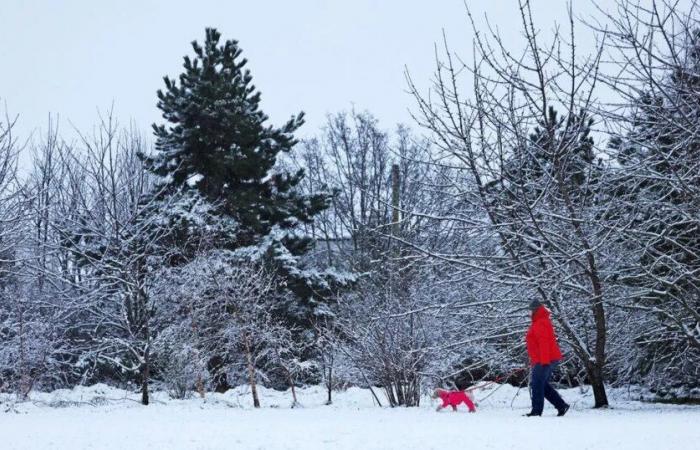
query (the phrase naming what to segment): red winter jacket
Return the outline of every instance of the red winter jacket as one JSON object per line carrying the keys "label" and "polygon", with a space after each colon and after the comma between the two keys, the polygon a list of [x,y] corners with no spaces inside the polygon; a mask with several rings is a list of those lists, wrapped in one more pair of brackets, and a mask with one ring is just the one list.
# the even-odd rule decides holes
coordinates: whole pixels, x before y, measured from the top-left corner
{"label": "red winter jacket", "polygon": [[540,306],[532,313],[532,322],[526,336],[527,349],[531,365],[540,364],[546,365],[561,359],[562,355],[557,343],[549,312],[544,306]]}

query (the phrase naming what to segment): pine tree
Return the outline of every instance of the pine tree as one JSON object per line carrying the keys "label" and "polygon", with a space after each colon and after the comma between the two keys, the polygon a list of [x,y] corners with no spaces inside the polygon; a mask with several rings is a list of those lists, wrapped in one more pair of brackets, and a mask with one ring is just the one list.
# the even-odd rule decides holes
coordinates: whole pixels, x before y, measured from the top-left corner
{"label": "pine tree", "polygon": [[279,128],[267,124],[268,118],[260,109],[261,94],[255,87],[237,42],[229,39],[220,45],[220,32],[208,27],[204,44],[193,42],[194,57],[184,57],[184,72],[175,80],[165,77],[165,89],[158,91],[158,106],[166,123],[153,126],[157,140],[155,155],[144,156],[147,169],[159,178],[153,195],[163,200],[181,197],[177,207],[160,212],[165,216],[177,242],[187,242],[194,235],[206,236],[214,248],[232,250],[249,259],[255,259],[271,267],[280,279],[280,312],[296,323],[311,324],[311,317],[328,311],[324,304],[338,284],[343,284],[346,279],[306,269],[300,259],[312,248],[313,240],[301,231],[301,226],[312,222],[315,215],[328,206],[330,198],[327,194],[304,195],[298,187],[304,176],[303,169],[290,174],[281,168],[278,159],[292,150],[297,142],[293,134],[303,123],[303,113],[296,116]]}
{"label": "pine tree", "polygon": [[158,90],[158,105],[167,124],[154,125],[157,154],[146,159],[150,171],[162,178],[160,189],[163,195],[170,195],[179,190],[194,190],[215,207],[214,214],[234,219],[238,231],[226,239],[226,244],[234,248],[251,245],[270,233],[273,227],[292,228],[302,222],[310,222],[315,214],[326,207],[327,197],[322,195],[312,196],[300,196],[295,189],[304,176],[302,170],[295,173],[273,172],[279,155],[291,151],[296,142],[292,133],[303,124],[303,114],[293,117],[281,129],[266,125],[267,117],[259,108],[261,96],[252,83],[252,78],[236,41],[228,41],[219,46],[220,33],[213,29],[207,29],[204,46],[192,42],[195,58],[184,57],[184,71],[179,77],[179,82],[165,76],[165,90]]}

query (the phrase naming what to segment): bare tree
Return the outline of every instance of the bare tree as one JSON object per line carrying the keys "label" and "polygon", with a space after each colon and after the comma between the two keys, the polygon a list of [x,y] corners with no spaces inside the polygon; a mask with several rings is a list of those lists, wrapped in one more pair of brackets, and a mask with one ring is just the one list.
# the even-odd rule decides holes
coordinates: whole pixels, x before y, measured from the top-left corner
{"label": "bare tree", "polygon": [[[608,405],[605,387],[608,329],[605,304],[610,294],[606,291],[606,244],[610,231],[598,218],[605,213],[606,207],[599,194],[604,172],[591,133],[593,122],[593,93],[598,77],[601,42],[596,54],[581,59],[577,53],[574,19],[569,9],[570,22],[566,33],[556,26],[548,42],[535,25],[528,0],[520,0],[519,5],[525,48],[518,52],[509,49],[496,31],[489,27],[484,33],[471,21],[474,32],[475,60],[468,65],[451,52],[446,42],[442,59],[438,60],[435,82],[429,96],[422,94],[408,77],[417,105],[416,120],[430,132],[438,152],[432,156],[433,164],[449,169],[443,181],[445,197],[454,199],[450,212],[430,217],[471,234],[474,253],[460,254],[421,248],[424,252],[490,283],[517,290],[514,296],[503,299],[506,312],[516,302],[535,297],[551,307],[562,334],[580,361],[593,388],[596,408]],[[464,96],[461,91],[462,79],[471,78],[472,96]]]}
{"label": "bare tree", "polygon": [[0,318],[3,324],[2,338],[5,345],[0,357],[4,374],[10,380],[3,380],[3,386],[10,385],[22,400],[26,399],[39,376],[45,370],[45,364],[49,351],[46,333],[48,327],[34,306],[31,295],[31,290],[24,286],[22,269],[30,256],[25,250],[25,234],[30,200],[23,190],[17,175],[17,156],[22,149],[13,133],[13,129],[16,119],[12,119],[7,113],[0,121]]}
{"label": "bare tree", "polygon": [[121,130],[110,114],[101,120],[99,127],[91,137],[81,135],[82,153],[70,148],[63,151],[67,181],[62,187],[62,196],[74,210],[59,219],[61,238],[57,245],[57,250],[70,252],[74,269],[62,274],[77,286],[77,299],[65,305],[75,320],[70,325],[72,337],[89,342],[79,356],[81,361],[93,361],[94,367],[112,368],[127,374],[139,373],[143,404],[149,404],[148,384],[151,374],[151,348],[154,331],[151,327],[155,306],[147,295],[150,267],[158,265],[158,261],[166,258],[159,243],[166,230],[158,224],[159,216],[149,213],[148,204],[143,204],[144,196],[150,187],[150,182],[137,155],[144,150],[145,144],[142,137],[133,130]]}
{"label": "bare tree", "polygon": [[[401,205],[416,209],[434,199],[426,189],[432,168],[415,160],[425,152],[426,141],[415,137],[407,127],[399,126],[394,134],[383,131],[370,113],[354,113],[331,115],[322,135],[305,143],[299,162],[309,168],[305,187],[311,191],[325,189],[336,193],[331,207],[315,222],[313,232],[322,241],[317,253],[320,260],[350,268],[363,275],[355,291],[344,297],[343,305],[336,312],[340,329],[337,337],[344,353],[359,369],[367,383],[377,383],[383,387],[390,405],[419,405],[424,371],[429,363],[423,348],[432,345],[425,324],[431,318],[412,312],[436,299],[418,287],[432,280],[424,277],[420,256],[401,240],[437,241],[442,237],[420,216],[401,213]],[[332,386],[330,361],[325,361],[327,383]]]}

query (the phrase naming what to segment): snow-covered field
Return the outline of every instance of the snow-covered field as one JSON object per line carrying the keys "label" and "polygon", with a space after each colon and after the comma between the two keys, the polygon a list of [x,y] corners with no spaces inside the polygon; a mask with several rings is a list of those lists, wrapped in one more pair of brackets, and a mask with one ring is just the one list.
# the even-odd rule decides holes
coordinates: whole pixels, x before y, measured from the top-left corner
{"label": "snow-covered field", "polygon": [[261,389],[263,408],[252,410],[249,392],[243,387],[222,394],[209,394],[206,399],[170,400],[165,393],[156,393],[152,406],[144,407],[139,404],[137,395],[102,385],[48,393],[34,393],[30,402],[14,403],[9,395],[0,398],[3,413],[0,417],[0,446],[3,450],[26,449],[98,449],[102,450],[173,449],[428,449],[435,448],[494,449],[606,449],[625,450],[700,449],[700,407],[650,404],[631,400],[635,395],[625,391],[613,391],[614,407],[604,411],[591,410],[592,400],[590,394],[574,389],[562,391],[564,398],[573,405],[566,417],[558,418],[550,407],[542,418],[525,418],[529,403],[527,389],[518,390],[510,386],[494,386],[477,394],[478,413],[469,415],[464,409],[456,413],[450,411],[434,412],[435,403],[427,398],[420,408],[377,408],[367,390],[353,388],[336,394],[333,406],[324,406],[324,391],[315,387],[298,390],[302,408],[289,409],[291,399],[288,393]]}

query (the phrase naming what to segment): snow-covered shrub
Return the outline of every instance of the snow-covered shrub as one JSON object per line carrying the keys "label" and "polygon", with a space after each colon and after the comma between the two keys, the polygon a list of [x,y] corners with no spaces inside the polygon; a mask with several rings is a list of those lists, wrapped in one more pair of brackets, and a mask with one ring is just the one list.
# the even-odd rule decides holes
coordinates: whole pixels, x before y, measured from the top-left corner
{"label": "snow-covered shrub", "polygon": [[195,347],[190,324],[186,322],[171,326],[163,331],[154,342],[155,364],[158,371],[158,377],[172,398],[185,399],[195,390],[202,390],[207,383],[208,375],[206,364],[201,351]]}

